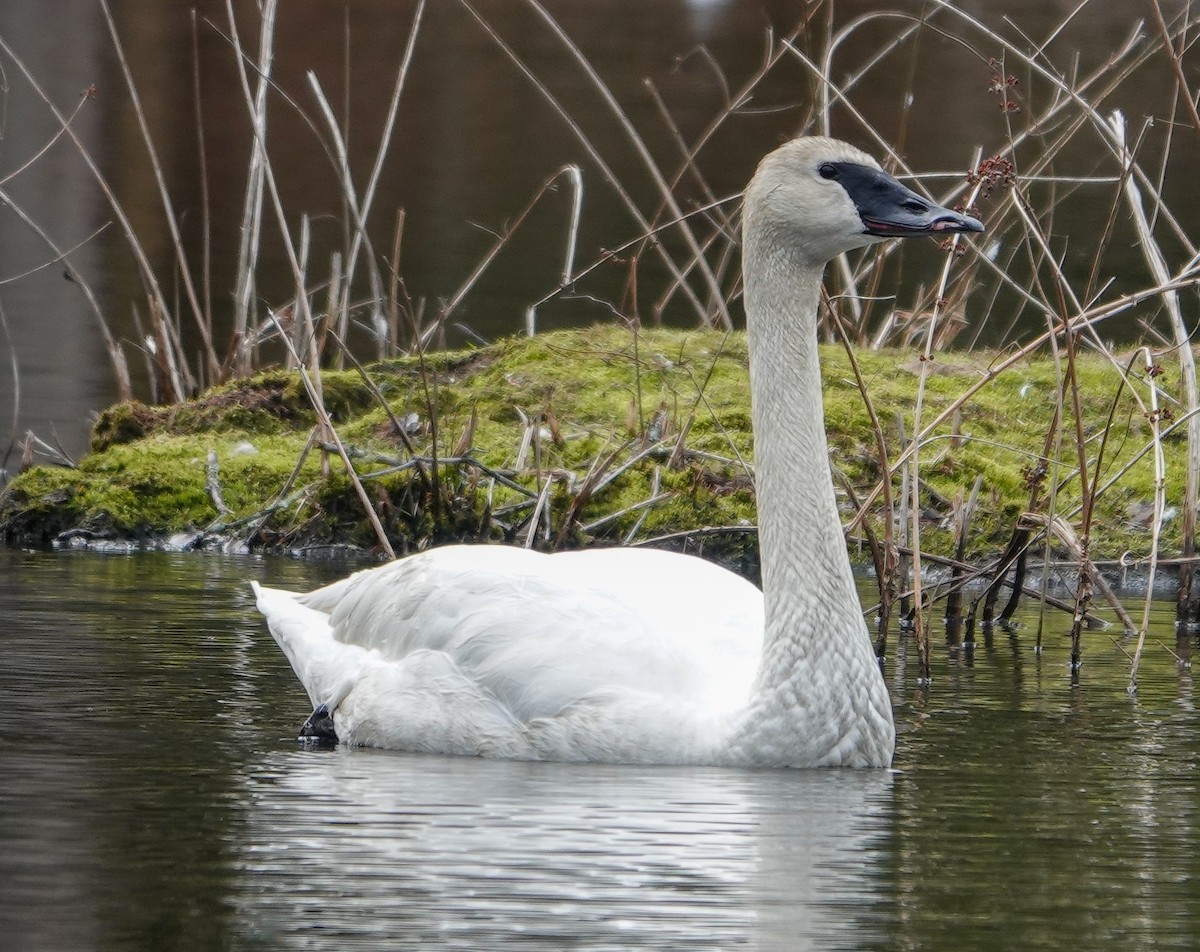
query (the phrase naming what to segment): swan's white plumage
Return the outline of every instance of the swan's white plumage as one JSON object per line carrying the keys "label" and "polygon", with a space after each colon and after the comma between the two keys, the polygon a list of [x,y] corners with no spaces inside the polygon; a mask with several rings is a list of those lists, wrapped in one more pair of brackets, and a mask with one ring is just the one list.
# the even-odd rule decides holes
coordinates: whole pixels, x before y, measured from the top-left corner
{"label": "swan's white plumage", "polygon": [[[879,240],[874,234],[916,234],[911,218],[922,201],[885,176],[871,157],[834,139],[796,139],[765,158],[746,192],[743,251],[764,591],[699,558],[653,550],[607,549],[549,555],[503,546],[454,546],[424,552],[302,595],[255,587],[259,607],[315,706],[328,709],[342,742],[441,753],[536,759],[772,766],[887,766],[895,740],[890,701],[860,612],[832,487],[823,425],[815,324],[822,268],[835,254]],[[979,230],[981,225],[925,202],[930,231]],[[907,209],[889,231],[886,201]],[[834,181],[844,172],[862,188]]]}
{"label": "swan's white plumage", "polygon": [[336,709],[339,736],[346,742],[376,744],[388,733],[402,732],[403,741],[381,745],[439,752],[572,760],[662,760],[653,740],[671,732],[676,763],[710,759],[705,736],[694,728],[736,711],[748,698],[761,652],[763,625],[761,592],[749,582],[702,559],[655,550],[599,549],[551,555],[503,546],[449,546],[364,571],[303,596],[255,586],[259,606],[314,703]]}

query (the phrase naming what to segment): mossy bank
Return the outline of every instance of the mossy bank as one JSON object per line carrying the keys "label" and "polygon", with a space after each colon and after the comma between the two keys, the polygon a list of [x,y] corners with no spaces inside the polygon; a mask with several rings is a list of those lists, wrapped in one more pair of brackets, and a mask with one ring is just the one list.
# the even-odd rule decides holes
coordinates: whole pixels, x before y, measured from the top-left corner
{"label": "mossy bank", "polygon": [[[374,364],[367,371],[325,371],[321,378],[323,402],[396,552],[452,540],[502,540],[546,548],[662,539],[707,552],[752,571],[757,559],[745,335],[599,327],[507,340],[488,347]],[[160,407],[125,402],[106,410],[95,425],[92,451],[74,468],[39,466],[20,474],[0,493],[0,537],[10,543],[41,546],[74,539],[301,549],[335,543],[371,549],[378,542],[365,510],[295,371],[276,370],[210,390],[184,405]],[[1028,482],[1053,423],[1062,368],[1047,356],[1009,367],[979,390],[921,450],[922,548],[948,554],[954,501],[982,480],[967,553],[980,557],[1001,546],[1030,499]],[[1106,429],[1099,495],[1092,535],[1093,557],[1144,556],[1152,543],[1147,525],[1154,488],[1150,425],[1109,361],[1088,356],[1078,366],[1087,457],[1093,467]],[[864,499],[881,475],[875,436],[848,358],[840,346],[822,348],[827,431],[846,517],[853,512],[849,491]],[[921,360],[912,351],[859,351],[857,360],[894,461],[912,424]],[[989,372],[990,353],[939,354],[928,368],[923,420],[931,420]],[[1073,421],[1063,427],[1059,464],[1048,461],[1056,514],[1076,524],[1079,486]],[[1184,441],[1178,428],[1166,436],[1168,506],[1177,506],[1182,494]],[[1160,551],[1170,555],[1179,545],[1177,521],[1166,521]],[[1169,370],[1158,382],[1169,395],[1176,389]]]}

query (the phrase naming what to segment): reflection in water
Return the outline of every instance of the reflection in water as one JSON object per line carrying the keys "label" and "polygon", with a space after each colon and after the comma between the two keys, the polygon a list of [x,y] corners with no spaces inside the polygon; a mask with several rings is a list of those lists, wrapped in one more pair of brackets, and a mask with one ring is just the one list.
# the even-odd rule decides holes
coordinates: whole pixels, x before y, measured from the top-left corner
{"label": "reflection in water", "polygon": [[[0,549],[0,691],[6,718],[0,737],[0,946],[19,950],[215,948],[873,949],[1193,948],[1200,917],[1198,726],[1190,678],[1161,650],[1146,654],[1138,699],[1124,694],[1127,661],[1104,632],[1089,633],[1080,683],[1070,687],[1066,620],[1048,630],[1044,654],[1034,655],[1024,631],[978,648],[973,663],[941,657],[930,690],[915,690],[911,671],[888,672],[900,730],[895,771],[888,773],[658,769],[513,763],[299,747],[293,738],[308,702],[253,611],[245,579],[302,590],[344,573],[345,566],[192,555],[30,554]],[[1171,643],[1171,607],[1165,604],[1151,637]]]}
{"label": "reflection in water", "polygon": [[299,752],[273,754],[248,779],[245,865],[238,886],[238,929],[249,929],[270,945],[305,946],[319,935],[334,949],[339,939],[370,934],[404,936],[408,947],[486,948],[583,946],[589,948],[733,948],[750,942],[760,948],[827,948],[854,945],[838,906],[868,902],[873,843],[888,823],[890,776],[884,772],[840,773],[627,768],[494,762],[361,751]]}

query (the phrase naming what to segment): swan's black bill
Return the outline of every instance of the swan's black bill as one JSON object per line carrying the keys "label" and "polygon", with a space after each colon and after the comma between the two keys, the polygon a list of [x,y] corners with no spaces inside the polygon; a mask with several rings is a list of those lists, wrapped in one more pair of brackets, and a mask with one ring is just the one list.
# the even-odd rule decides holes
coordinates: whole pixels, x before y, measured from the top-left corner
{"label": "swan's black bill", "polygon": [[821,170],[822,177],[836,180],[844,189],[857,208],[867,234],[878,237],[905,237],[925,235],[945,235],[968,232],[984,232],[984,226],[979,220],[933,203],[909,189],[882,170],[854,163],[826,163]]}
{"label": "swan's black bill", "polygon": [[338,742],[333,716],[327,705],[323,704],[317,707],[301,727],[299,737],[302,742],[315,746],[335,746]]}

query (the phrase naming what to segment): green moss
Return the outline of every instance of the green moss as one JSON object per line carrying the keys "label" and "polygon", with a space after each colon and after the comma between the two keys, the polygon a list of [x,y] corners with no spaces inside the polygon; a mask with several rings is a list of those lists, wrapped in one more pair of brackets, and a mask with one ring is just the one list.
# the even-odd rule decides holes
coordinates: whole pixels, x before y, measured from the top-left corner
{"label": "green moss", "polygon": [[[623,541],[714,526],[745,526],[755,520],[751,482],[740,460],[752,461],[745,337],[737,334],[595,327],[506,340],[488,348],[390,360],[370,367],[371,378],[389,403],[386,411],[356,372],[324,372],[320,385],[342,441],[354,449],[373,504],[399,549],[451,538],[525,538],[532,507],[526,496],[470,465],[441,466],[435,486],[428,466],[389,473],[385,459],[408,460],[408,453],[391,420],[399,419],[418,454],[442,459],[461,450],[537,495],[551,478],[548,510],[553,544]],[[73,528],[133,538],[202,529],[247,533],[259,526],[258,543],[348,542],[371,546],[375,536],[339,460],[314,449],[293,475],[317,420],[298,374],[276,370],[215,388],[175,408],[123,403],[103,413],[94,431],[94,451],[74,470],[35,468],[17,477],[0,498],[0,533],[8,539],[44,543]],[[948,515],[947,502],[982,480],[971,550],[976,556],[996,549],[1028,503],[1027,469],[1037,460],[1053,418],[1060,371],[1048,357],[1011,368],[991,381],[921,447],[922,503],[937,519]],[[870,490],[881,474],[876,441],[847,356],[839,346],[822,349],[826,421],[834,463],[860,494]],[[910,351],[863,351],[856,355],[894,462],[902,450],[900,428],[911,437],[921,361]],[[1154,473],[1148,454],[1102,494],[1094,525],[1093,553],[1145,552],[1149,534],[1134,518],[1153,496]],[[925,425],[985,375],[994,354],[942,354],[928,366],[921,418]],[[1090,356],[1079,360],[1080,398],[1092,469],[1120,375],[1109,363]],[[1149,424],[1126,392],[1108,437],[1101,480],[1121,470],[1149,441]],[[1057,511],[1071,519],[1079,498],[1072,420],[1068,418],[1058,476]],[[706,541],[734,560],[754,560],[753,535],[734,533]],[[1182,482],[1182,440],[1168,440],[1168,498],[1179,499]],[[220,514],[205,484],[209,450],[217,454],[221,495],[231,512]],[[922,543],[948,551],[950,534],[931,527]],[[627,464],[657,438],[664,446]],[[1178,544],[1169,524],[1163,550]],[[684,452],[673,452],[685,430]]]}

